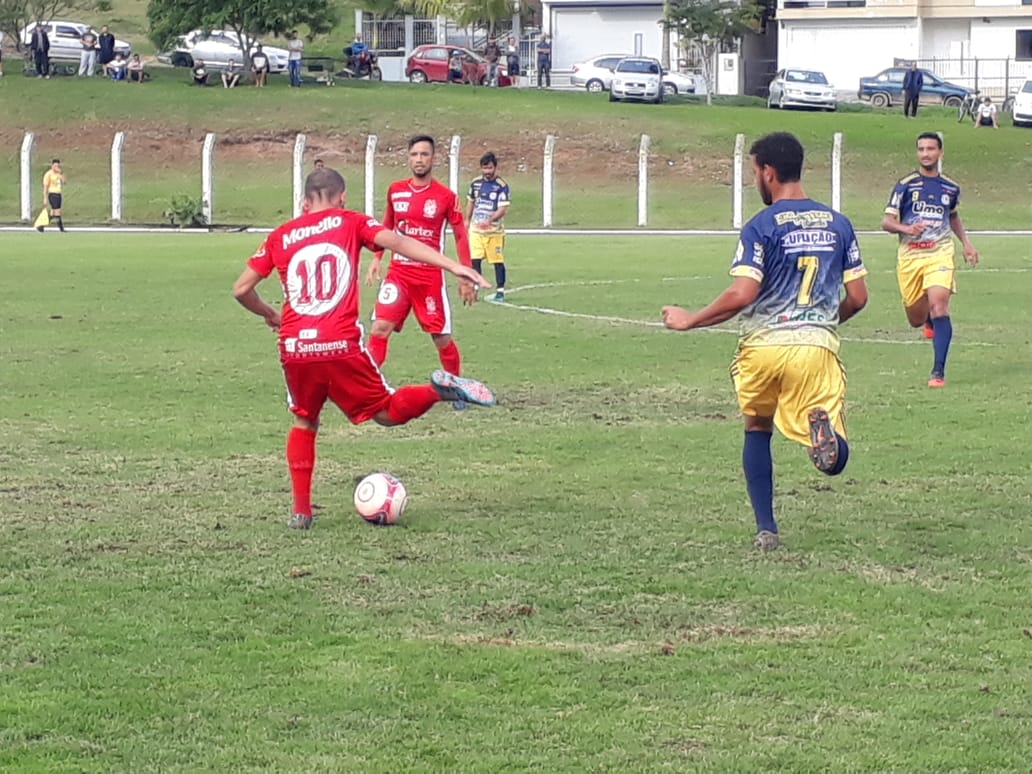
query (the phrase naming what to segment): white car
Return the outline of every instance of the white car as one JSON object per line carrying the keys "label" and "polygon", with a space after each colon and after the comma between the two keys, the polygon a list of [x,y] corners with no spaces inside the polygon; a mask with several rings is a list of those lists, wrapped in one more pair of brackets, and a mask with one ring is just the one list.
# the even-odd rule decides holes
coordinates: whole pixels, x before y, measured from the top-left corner
{"label": "white car", "polygon": [[658,104],[664,100],[664,90],[662,80],[662,67],[657,59],[642,57],[625,57],[618,62],[613,74],[609,96],[610,103],[628,99],[652,102]]}
{"label": "white car", "polygon": [[1012,117],[1012,122],[1014,126],[1028,126],[1032,125],[1032,80],[1026,80],[1020,89],[1015,95]]}
{"label": "white car", "polygon": [[596,93],[607,91],[610,87],[615,67],[628,54],[604,54],[573,65],[570,79],[571,85],[583,87],[589,92]]}
{"label": "white car", "polygon": [[[609,90],[617,64],[630,55],[624,54],[603,54],[573,65],[570,80],[572,85],[585,88],[589,92],[597,93]],[[662,75],[665,95],[688,94],[696,93],[697,85],[693,75],[677,72],[664,70]]]}
{"label": "white car", "polygon": [[[217,70],[224,69],[231,59],[240,65],[244,61],[242,44],[236,32],[231,30],[216,30],[212,31],[194,30],[178,38],[177,46],[171,51],[159,54],[157,60],[175,66],[192,67],[196,60],[203,61],[210,69]],[[269,57],[270,73],[285,72],[288,67],[288,51],[282,48],[263,45],[263,52]],[[251,53],[255,53],[259,41],[255,40],[251,46]]]}
{"label": "white car", "polygon": [[[84,23],[71,21],[47,21],[42,23],[47,29],[50,45],[49,56],[52,61],[79,61],[83,50],[81,39],[87,31],[92,32],[95,38],[99,38],[99,33],[89,25]],[[32,33],[37,25],[35,21],[24,27],[20,34],[22,47],[26,47],[30,44]],[[116,39],[114,52],[121,53],[127,60],[132,50],[131,44],[125,41]]]}
{"label": "white car", "polygon": [[768,108],[808,107],[833,111],[837,110],[837,100],[834,87],[829,84],[823,72],[791,68],[779,70],[769,86],[767,104]]}

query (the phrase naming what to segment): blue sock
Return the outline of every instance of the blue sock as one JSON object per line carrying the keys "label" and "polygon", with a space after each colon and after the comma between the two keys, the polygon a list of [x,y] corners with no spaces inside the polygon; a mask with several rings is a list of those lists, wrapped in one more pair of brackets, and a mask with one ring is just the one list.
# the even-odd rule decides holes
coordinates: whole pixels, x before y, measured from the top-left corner
{"label": "blue sock", "polygon": [[483,259],[475,259],[472,261],[474,270],[482,275],[482,269]]}
{"label": "blue sock", "polygon": [[833,476],[838,475],[843,472],[848,462],[850,451],[848,443],[844,437],[837,433],[836,434],[838,441],[839,456],[835,464],[830,470],[826,471],[826,475]]}
{"label": "blue sock", "polygon": [[933,332],[934,364],[933,373],[944,376],[947,357],[952,337],[952,325],[950,316],[932,318]]}
{"label": "blue sock", "polygon": [[499,291],[504,290],[506,283],[506,267],[504,263],[494,263],[495,281],[496,287]]}
{"label": "blue sock", "polygon": [[755,515],[758,531],[764,530],[777,533],[778,529],[773,513],[773,463],[771,449],[772,432],[754,431],[746,431],[743,448],[743,467],[749,495]]}

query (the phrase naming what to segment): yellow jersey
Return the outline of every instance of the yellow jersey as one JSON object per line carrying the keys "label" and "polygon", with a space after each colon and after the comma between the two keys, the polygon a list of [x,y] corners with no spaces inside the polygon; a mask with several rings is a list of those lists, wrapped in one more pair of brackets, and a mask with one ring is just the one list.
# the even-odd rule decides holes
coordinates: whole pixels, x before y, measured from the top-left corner
{"label": "yellow jersey", "polygon": [[52,170],[48,170],[43,177],[43,188],[45,193],[61,194],[63,190],[64,178],[63,173],[56,173]]}

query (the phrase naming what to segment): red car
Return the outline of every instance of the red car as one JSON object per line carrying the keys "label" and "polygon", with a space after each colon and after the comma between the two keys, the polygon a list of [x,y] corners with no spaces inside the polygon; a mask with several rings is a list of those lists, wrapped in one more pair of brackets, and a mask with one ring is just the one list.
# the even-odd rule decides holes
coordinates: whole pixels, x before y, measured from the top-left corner
{"label": "red car", "polygon": [[[482,56],[464,47],[452,45],[429,44],[420,46],[413,50],[406,63],[406,76],[412,83],[449,82],[449,59],[452,51],[457,51],[461,54],[463,62],[463,82],[482,85],[487,83],[487,63]],[[508,78],[504,61],[499,63],[499,86],[512,86],[512,81]]]}

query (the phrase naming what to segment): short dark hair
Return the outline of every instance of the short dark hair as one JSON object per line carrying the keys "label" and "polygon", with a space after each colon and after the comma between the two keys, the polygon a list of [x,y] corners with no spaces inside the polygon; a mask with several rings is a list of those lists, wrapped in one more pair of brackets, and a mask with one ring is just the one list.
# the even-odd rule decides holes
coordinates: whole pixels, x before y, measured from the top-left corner
{"label": "short dark hair", "polygon": [[51,163],[54,164],[59,164],[60,162],[60,160],[56,158],[54,158]]}
{"label": "short dark hair", "polygon": [[489,151],[482,155],[479,161],[480,166],[490,165],[497,166],[497,158],[494,152]]}
{"label": "short dark hair", "polygon": [[346,190],[346,183],[344,178],[337,170],[327,167],[314,169],[308,176],[305,185],[305,199],[329,199],[342,193]]}
{"label": "short dark hair", "polygon": [[928,139],[936,141],[937,145],[940,150],[942,149],[942,138],[938,133],[934,132],[922,132],[917,138],[916,143],[918,143],[923,139]]}
{"label": "short dark hair", "polygon": [[749,151],[758,166],[770,166],[775,170],[778,181],[782,183],[797,182],[801,179],[804,156],[804,149],[800,142],[793,134],[786,132],[776,132],[764,136],[754,142]]}
{"label": "short dark hair", "polygon": [[432,136],[425,134],[418,134],[411,137],[408,142],[408,149],[410,150],[415,145],[421,142],[428,142],[431,146],[432,150],[436,149],[435,141]]}

